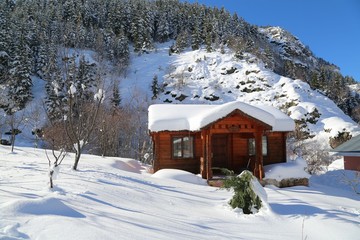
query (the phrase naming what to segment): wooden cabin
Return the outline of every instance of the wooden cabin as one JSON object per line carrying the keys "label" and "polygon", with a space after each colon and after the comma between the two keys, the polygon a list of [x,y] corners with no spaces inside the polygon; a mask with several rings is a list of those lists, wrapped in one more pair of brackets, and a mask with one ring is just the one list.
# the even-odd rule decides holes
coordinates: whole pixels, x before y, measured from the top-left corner
{"label": "wooden cabin", "polygon": [[237,101],[218,105],[153,104],[149,108],[149,130],[153,143],[154,161],[153,165],[154,171],[167,168],[186,170],[196,174],[200,173],[204,179],[212,179],[213,175],[220,174],[219,168],[226,168],[238,173],[245,169],[251,170],[259,179],[264,177],[263,165],[286,162],[286,141],[288,132],[293,131],[295,125],[293,120],[279,110],[269,106],[256,106]]}
{"label": "wooden cabin", "polygon": [[344,170],[349,170],[360,171],[360,135],[354,137],[340,145],[331,151],[335,153],[334,155],[341,156],[343,156],[344,166]]}

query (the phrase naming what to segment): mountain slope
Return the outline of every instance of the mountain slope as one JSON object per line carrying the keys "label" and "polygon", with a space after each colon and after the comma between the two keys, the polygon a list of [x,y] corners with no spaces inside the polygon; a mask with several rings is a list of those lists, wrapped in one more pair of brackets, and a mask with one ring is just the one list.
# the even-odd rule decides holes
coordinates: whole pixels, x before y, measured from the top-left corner
{"label": "mountain slope", "polygon": [[157,53],[146,54],[140,57],[136,56],[133,60],[134,64],[130,66],[129,74],[122,84],[123,89],[129,90],[129,86],[142,86],[143,91],[149,98],[152,94],[150,88],[152,76],[157,75],[159,79],[162,91],[153,102],[162,103],[218,104],[237,100],[252,103],[271,105],[289,114],[294,120],[305,121],[310,135],[315,135],[315,139],[323,143],[325,148],[328,148],[329,137],[335,137],[339,132],[348,131],[354,134],[358,134],[360,130],[356,123],[339,109],[334,102],[316,90],[312,90],[308,84],[298,79],[287,78],[274,73],[265,67],[261,60],[250,54],[246,54],[243,60],[237,59],[229,48],[223,53],[216,51],[209,53],[204,49],[189,51],[176,55],[168,56],[166,43],[158,47]]}

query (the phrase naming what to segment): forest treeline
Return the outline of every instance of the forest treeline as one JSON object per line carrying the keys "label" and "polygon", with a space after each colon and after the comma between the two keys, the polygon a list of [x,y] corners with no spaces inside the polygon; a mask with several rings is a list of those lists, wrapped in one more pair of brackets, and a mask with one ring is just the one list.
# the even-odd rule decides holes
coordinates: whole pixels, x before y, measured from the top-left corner
{"label": "forest treeline", "polygon": [[[76,101],[92,104],[104,74],[103,70],[83,57],[64,54],[65,49],[89,49],[94,51],[120,71],[125,70],[129,64],[130,48],[140,54],[153,50],[156,43],[172,41],[169,54],[179,53],[189,48],[195,50],[204,46],[208,52],[225,46],[234,50],[240,60],[245,52],[251,53],[263,61],[266,67],[279,74],[308,82],[313,89],[317,89],[334,101],[342,110],[356,121],[360,121],[359,96],[351,92],[348,85],[356,82],[352,77],[342,76],[336,66],[314,55],[309,48],[299,44],[297,39],[289,33],[284,31],[291,43],[280,43],[269,39],[269,27],[259,27],[248,23],[236,14],[232,14],[223,8],[214,8],[203,5],[175,0],[18,0],[1,0],[0,6],[0,107],[9,115],[23,109],[32,98],[32,76],[36,76],[46,81],[46,92],[45,107],[51,123],[64,122],[64,116],[69,116],[69,110],[74,117],[79,113],[79,109],[71,109],[74,105],[72,97],[76,91]],[[112,96],[107,108],[111,113],[107,116],[115,116],[116,109],[121,107],[118,85],[115,81],[112,88]],[[73,138],[75,133],[67,134]],[[68,93],[74,88],[73,95]],[[295,51],[292,43],[296,46]]]}

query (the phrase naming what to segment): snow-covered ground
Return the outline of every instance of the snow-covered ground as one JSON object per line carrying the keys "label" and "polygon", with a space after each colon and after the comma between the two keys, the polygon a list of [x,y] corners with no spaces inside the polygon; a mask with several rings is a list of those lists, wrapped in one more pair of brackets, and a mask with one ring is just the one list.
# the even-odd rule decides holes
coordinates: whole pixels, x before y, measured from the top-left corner
{"label": "snow-covered ground", "polygon": [[[84,154],[79,165],[79,171],[71,171],[72,155],[68,156],[62,165],[53,191],[48,189],[48,164],[44,150],[16,147],[14,153],[10,153],[9,147],[0,146],[0,239],[161,239],[328,239],[358,239],[360,235],[360,195],[355,194],[347,185],[342,184],[338,176],[353,174],[355,172],[341,170],[331,171],[326,174],[310,178],[310,186],[281,189],[271,186],[265,187],[269,209],[262,208],[256,215],[244,215],[238,210],[233,210],[226,204],[233,193],[213,187],[208,186],[199,177],[182,171],[166,170],[152,175],[147,172],[147,167],[134,160],[118,158],[104,158]],[[273,172],[285,170],[278,170],[274,168]]]}

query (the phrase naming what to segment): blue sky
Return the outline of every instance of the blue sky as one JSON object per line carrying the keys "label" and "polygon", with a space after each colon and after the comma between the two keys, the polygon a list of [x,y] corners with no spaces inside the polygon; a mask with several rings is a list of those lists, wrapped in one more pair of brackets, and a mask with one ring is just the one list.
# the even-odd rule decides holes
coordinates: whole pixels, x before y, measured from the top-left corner
{"label": "blue sky", "polygon": [[324,59],[329,62],[333,63],[339,67],[343,75],[348,75],[353,77],[360,82],[360,0],[191,0],[190,2],[196,2],[210,6],[214,6],[223,7],[232,13],[236,12],[241,17],[251,24],[262,26],[268,25],[273,26],[280,26],[299,38],[305,45],[309,46],[315,55]]}

